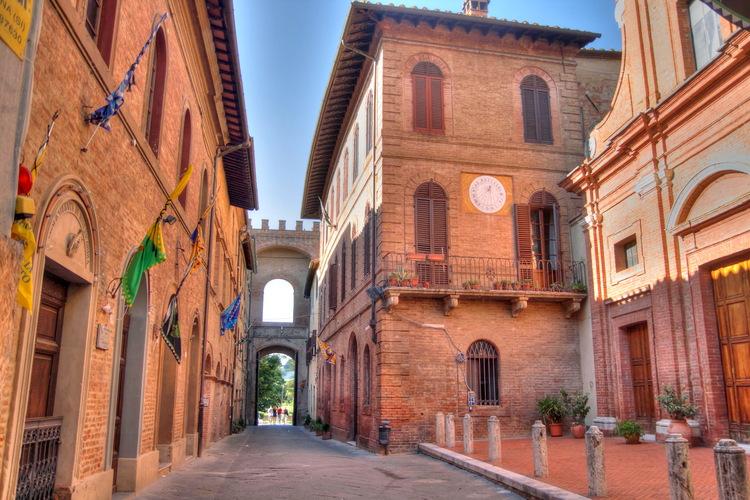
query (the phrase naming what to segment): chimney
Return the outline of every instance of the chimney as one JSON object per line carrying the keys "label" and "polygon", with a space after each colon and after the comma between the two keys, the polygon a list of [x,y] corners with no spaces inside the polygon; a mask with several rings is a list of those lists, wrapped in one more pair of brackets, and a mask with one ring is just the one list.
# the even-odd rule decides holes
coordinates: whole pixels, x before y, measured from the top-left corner
{"label": "chimney", "polygon": [[463,14],[472,16],[481,17],[487,17],[488,13],[488,5],[490,2],[490,0],[464,0],[462,10]]}

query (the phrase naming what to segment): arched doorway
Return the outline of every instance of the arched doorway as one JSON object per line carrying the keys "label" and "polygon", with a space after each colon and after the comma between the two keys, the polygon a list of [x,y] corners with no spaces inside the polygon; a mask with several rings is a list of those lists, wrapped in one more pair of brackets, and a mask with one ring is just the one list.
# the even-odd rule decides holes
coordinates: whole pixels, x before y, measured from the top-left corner
{"label": "arched doorway", "polygon": [[[297,352],[287,347],[279,346],[270,346],[256,352],[255,389],[255,425],[274,424],[281,424],[296,425],[299,421],[297,413],[298,359]],[[273,413],[269,408],[280,408],[287,411],[275,420],[272,419]]]}
{"label": "arched doorway", "polygon": [[188,377],[187,398],[185,402],[185,412],[186,416],[185,420],[186,454],[189,456],[196,456],[197,452],[198,434],[198,417],[200,398],[199,394],[200,386],[201,356],[202,338],[199,325],[199,319],[196,315],[194,319],[189,339],[187,356],[188,360]]}
{"label": "arched doorway", "polygon": [[347,440],[356,442],[358,433],[358,417],[359,403],[358,390],[359,386],[358,379],[359,375],[358,362],[358,352],[356,335],[352,334],[350,338],[348,357],[347,355],[348,372],[347,377],[349,381],[350,388],[349,393],[349,399],[346,404],[346,414],[349,419],[349,427],[347,435]]}

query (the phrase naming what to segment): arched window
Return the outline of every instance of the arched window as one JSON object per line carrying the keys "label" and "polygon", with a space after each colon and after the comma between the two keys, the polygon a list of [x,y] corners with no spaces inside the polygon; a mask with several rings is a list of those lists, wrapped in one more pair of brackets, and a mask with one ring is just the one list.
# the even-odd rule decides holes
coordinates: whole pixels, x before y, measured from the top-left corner
{"label": "arched window", "polygon": [[[414,202],[415,252],[422,254],[435,254],[448,255],[447,207],[447,197],[443,188],[433,181],[429,181],[419,185],[415,191]],[[421,261],[416,263],[417,274],[420,281],[446,285],[448,281],[447,266],[446,262]]]}
{"label": "arched window", "polygon": [[369,346],[366,345],[364,349],[363,362],[363,372],[364,378],[363,382],[364,386],[363,403],[365,405],[370,405],[371,383],[371,374],[370,372],[371,368],[370,353]]}
{"label": "arched window", "polygon": [[439,68],[433,63],[424,61],[415,65],[412,71],[413,85],[414,129],[418,131],[433,133],[444,133],[443,116],[443,75]]}
{"label": "arched window", "polygon": [[357,277],[357,247],[356,243],[357,239],[356,237],[352,237],[351,242],[351,259],[350,286],[352,290],[356,287]]}
{"label": "arched window", "polygon": [[345,152],[344,159],[343,178],[342,191],[343,189],[342,196],[342,204],[345,204],[348,196],[349,180],[349,173],[350,165],[349,156],[349,152],[348,147]]}
{"label": "arched window", "polygon": [[153,51],[152,63],[149,74],[148,95],[147,94],[148,102],[146,116],[146,130],[145,135],[155,155],[158,157],[159,152],[160,136],[163,113],[167,63],[166,52],[166,41],[163,29],[159,28],[155,37],[152,49]]}
{"label": "arched window", "polygon": [[[183,121],[183,126],[181,142],[178,180],[188,168],[190,164],[191,134],[191,120],[190,111],[186,110]],[[190,187],[190,182],[179,196],[178,199],[183,209],[187,210],[186,201],[187,203],[187,194]]]}
{"label": "arched window", "polygon": [[550,95],[549,88],[544,79],[536,75],[529,75],[522,80],[520,86],[522,101],[524,136],[525,142],[534,143],[549,144],[553,143],[551,118],[550,103]]}
{"label": "arched window", "polygon": [[342,305],[344,301],[346,296],[347,261],[347,247],[346,243],[343,238],[340,242],[341,250],[341,277],[340,281],[341,301]]}
{"label": "arched window", "polygon": [[352,184],[356,181],[359,171],[359,150],[360,146],[359,137],[359,124],[355,128],[353,140],[353,157]]}
{"label": "arched window", "polygon": [[372,150],[373,144],[373,94],[371,90],[368,94],[366,109],[366,155]]}
{"label": "arched window", "polygon": [[[204,169],[201,181],[200,194],[199,210],[198,217],[202,216],[206,210],[208,206],[209,198],[208,189],[209,191],[208,173],[206,169]],[[206,232],[208,220],[207,215],[201,222],[201,228],[204,239],[206,236]]]}
{"label": "arched window", "polygon": [[85,25],[87,30],[92,38],[96,43],[98,49],[108,67],[110,65],[115,29],[115,23],[118,0],[88,0],[86,11]]}
{"label": "arched window", "polygon": [[263,295],[262,322],[277,322],[292,323],[294,320],[294,289],[290,283],[282,279],[275,279],[268,282],[263,289]]}
{"label": "arched window", "polygon": [[498,357],[495,347],[487,341],[480,340],[473,343],[469,348],[467,354],[466,365],[468,384],[470,389],[475,392],[476,404],[480,406],[493,405],[500,405],[499,392],[499,380]]}
{"label": "arched window", "polygon": [[522,279],[531,279],[540,286],[547,286],[551,283],[558,281],[559,261],[560,255],[558,213],[558,205],[554,196],[546,190],[541,190],[536,192],[530,197],[528,205],[516,204],[517,245],[519,264]]}
{"label": "arched window", "polygon": [[364,233],[363,244],[363,270],[364,276],[369,276],[371,271],[372,245],[372,217],[370,205],[368,202],[365,208],[365,221],[363,229]]}

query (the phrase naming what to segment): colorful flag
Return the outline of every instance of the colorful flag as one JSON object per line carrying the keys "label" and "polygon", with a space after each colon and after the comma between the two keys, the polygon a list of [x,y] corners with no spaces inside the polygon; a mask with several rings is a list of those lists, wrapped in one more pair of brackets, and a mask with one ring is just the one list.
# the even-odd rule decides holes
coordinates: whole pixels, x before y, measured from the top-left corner
{"label": "colorful flag", "polygon": [[32,272],[33,264],[33,257],[36,247],[35,237],[29,219],[14,220],[11,230],[11,237],[22,242],[24,247],[17,297],[19,304],[30,312],[32,312],[33,278]]}
{"label": "colorful flag", "polygon": [[190,238],[193,243],[193,247],[189,261],[189,265],[184,274],[180,286],[186,278],[203,265],[205,256],[205,245],[202,236],[202,231],[200,226],[197,226]]}
{"label": "colorful flag", "polygon": [[177,295],[175,294],[170,299],[166,314],[161,329],[161,334],[170,350],[173,354],[178,364],[180,363],[181,345],[181,340],[178,317],[178,306]]}
{"label": "colorful flag", "polygon": [[236,298],[222,314],[220,319],[221,323],[221,329],[220,333],[223,335],[225,330],[229,330],[234,328],[236,326],[240,309],[240,301],[242,293],[240,290]]}
{"label": "colorful flag", "polygon": [[171,201],[177,198],[182,192],[186,186],[190,179],[193,172],[193,166],[190,164],[181,177],[173,191],[170,195],[168,201]]}
{"label": "colorful flag", "polygon": [[330,346],[319,339],[318,340],[319,346],[324,355],[327,364],[336,365],[336,354]]}
{"label": "colorful flag", "polygon": [[131,260],[125,273],[122,279],[122,289],[126,304],[128,307],[132,306],[134,300],[135,300],[143,273],[148,269],[166,260],[166,254],[162,238],[161,217],[159,217],[150,227],[146,235],[137,251]]}
{"label": "colorful flag", "polygon": [[89,117],[89,122],[102,127],[110,131],[109,120],[118,113],[119,109],[124,102],[124,91],[130,91],[131,86],[135,84],[134,72],[142,57],[149,46],[157,31],[162,22],[168,17],[166,12],[153,29],[148,39],[135,60],[126,73],[124,78],[116,90],[106,97],[107,104],[91,113]]}

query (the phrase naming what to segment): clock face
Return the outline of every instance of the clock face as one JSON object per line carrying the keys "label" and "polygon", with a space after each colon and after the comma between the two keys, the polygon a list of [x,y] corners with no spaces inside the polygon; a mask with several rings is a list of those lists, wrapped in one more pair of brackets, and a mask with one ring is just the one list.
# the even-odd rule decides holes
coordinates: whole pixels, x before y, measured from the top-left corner
{"label": "clock face", "polygon": [[500,210],[504,205],[506,201],[506,193],[505,189],[500,181],[494,177],[485,175],[475,178],[471,183],[469,187],[469,194],[470,200],[475,207],[482,212],[487,213],[494,213]]}

